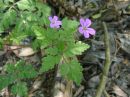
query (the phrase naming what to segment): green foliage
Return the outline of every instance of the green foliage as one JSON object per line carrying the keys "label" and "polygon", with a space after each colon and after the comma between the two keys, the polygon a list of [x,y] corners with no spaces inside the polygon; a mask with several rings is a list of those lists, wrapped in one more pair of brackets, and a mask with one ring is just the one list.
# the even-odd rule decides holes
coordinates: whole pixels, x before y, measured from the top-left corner
{"label": "green foliage", "polygon": [[8,74],[3,74],[5,75],[0,75],[0,84],[1,82],[0,86],[0,90],[1,90],[6,87],[12,83],[13,83],[14,79],[15,81],[15,76]]}
{"label": "green foliage", "polygon": [[[18,44],[28,36],[35,36],[33,29],[34,29],[33,27],[37,25],[38,27],[38,25],[43,26],[46,24],[44,23],[48,23],[48,17],[50,13],[50,8],[44,4],[36,0],[20,0],[16,1],[10,0],[6,0],[0,3],[3,3],[1,4],[0,15],[0,33],[10,28],[12,28],[12,26],[14,26],[12,30],[11,31],[11,35],[9,37],[11,38],[9,38],[12,43],[14,43]],[[12,4],[8,3],[11,2],[12,2]]]}
{"label": "green foliage", "polygon": [[27,92],[28,90],[25,82],[19,82],[17,83],[11,87],[11,92],[16,95],[23,96],[27,96]]}
{"label": "green foliage", "polygon": [[44,72],[49,70],[50,69],[54,68],[55,64],[59,64],[58,63],[60,59],[60,57],[58,56],[54,56],[56,57],[52,56],[48,55],[48,56],[43,58],[43,63],[42,61],[43,64],[41,68],[41,73],[43,71]]}
{"label": "green foliage", "polygon": [[89,45],[86,44],[81,42],[82,41],[80,41],[76,42],[74,45],[74,43],[69,45],[67,49],[65,54],[67,55],[65,56],[70,56],[81,55],[82,53],[83,52],[89,48]]}
{"label": "green foliage", "polygon": [[78,64],[77,60],[73,60],[68,63],[62,64],[60,67],[61,74],[65,77],[67,77],[67,78],[72,80],[75,81],[79,86],[83,77],[82,73],[82,69],[83,70],[79,63]]}
{"label": "green foliage", "polygon": [[17,2],[17,5],[20,10],[25,10],[26,9],[31,10],[35,7],[31,5],[33,5],[33,0],[19,0],[21,1]]}
{"label": "green foliage", "polygon": [[0,37],[0,50],[3,46],[2,44],[3,42],[3,41]]}
{"label": "green foliage", "polygon": [[22,82],[26,79],[34,78],[35,77],[40,73],[40,74],[54,68],[56,66],[54,65],[59,65],[59,68],[62,75],[63,76],[68,79],[71,80],[75,81],[79,86],[81,82],[83,77],[82,72],[82,67],[76,58],[77,55],[81,55],[83,52],[89,48],[89,45],[77,40],[76,41],[75,35],[76,37],[75,33],[79,24],[79,22],[65,18],[62,20],[62,24],[61,28],[57,29],[50,28],[50,22],[48,18],[50,14],[50,8],[46,5],[40,2],[40,0],[3,0],[1,1],[0,2],[0,37],[4,31],[9,31],[9,35],[5,36],[4,38],[0,38],[0,48],[4,42],[5,41],[11,45],[16,44],[21,45],[23,41],[29,37],[33,37],[35,39],[31,40],[30,46],[37,51],[40,50],[45,53],[44,54],[42,61],[41,67],[40,67],[38,72],[35,70],[33,66],[22,61],[19,61],[15,64],[6,64],[4,68],[5,72],[3,72],[5,73],[0,75],[0,90],[10,85],[11,86],[11,90],[13,94],[21,96],[26,96],[28,90],[25,82]]}
{"label": "green foliage", "polygon": [[27,90],[26,83],[24,82],[18,82],[23,79],[27,79],[36,77],[38,73],[37,72],[32,65],[25,64],[25,62],[21,61],[19,61],[15,64],[6,64],[4,68],[4,69],[6,73],[7,74],[1,75],[0,76],[0,84],[1,82],[0,86],[0,90],[6,87],[11,84],[15,84],[12,86],[12,90],[11,91],[15,94],[19,94],[17,95],[23,96],[27,94]]}
{"label": "green foliage", "polygon": [[24,62],[20,61],[15,64],[16,65],[11,64],[7,64],[5,67],[5,71],[9,72],[7,73],[9,74],[15,76],[17,80],[18,79],[31,78],[35,77],[37,74],[37,73],[33,67],[32,65],[26,65]]}
{"label": "green foliage", "polygon": [[4,29],[10,28],[8,27],[15,22],[16,14],[17,13],[13,10],[9,10],[7,11],[2,15],[4,16],[1,16],[0,23],[1,21],[0,25],[1,29],[0,31],[2,31]]}
{"label": "green foliage", "polygon": [[75,27],[76,29],[79,24],[79,22],[75,21],[69,20],[66,18],[64,18],[63,21],[63,26],[62,24],[63,28],[68,28],[64,30],[70,29],[72,29],[76,30]]}
{"label": "green foliage", "polygon": [[77,28],[77,27],[79,23],[75,21],[68,20],[66,17],[63,21],[63,29],[65,30],[61,30],[57,31],[58,30],[47,28],[49,29],[40,31],[42,29],[35,31],[37,37],[43,37],[37,39],[44,40],[42,45],[46,44],[47,42],[46,48],[44,48],[46,57],[43,57],[42,61],[42,65],[40,71],[40,72],[44,72],[49,70],[53,68],[57,64],[61,64],[60,61],[61,61],[63,56],[64,56],[68,59],[72,59],[72,60],[65,62],[67,61],[63,60],[64,65],[63,63],[60,67],[61,68],[59,68],[63,76],[65,76],[69,79],[74,81],[79,85],[82,79],[82,68],[78,62],[77,58],[76,60],[75,57],[77,55],[81,55],[82,53],[83,52],[89,48],[89,45],[86,44],[81,42],[82,41],[75,41],[74,33]]}

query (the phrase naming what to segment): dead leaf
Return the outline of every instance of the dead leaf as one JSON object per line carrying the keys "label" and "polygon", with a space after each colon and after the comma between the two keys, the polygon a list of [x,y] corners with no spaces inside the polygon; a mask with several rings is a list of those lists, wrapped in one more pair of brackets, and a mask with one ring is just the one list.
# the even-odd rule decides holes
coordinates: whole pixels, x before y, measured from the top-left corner
{"label": "dead leaf", "polygon": [[129,54],[130,54],[130,34],[121,34],[117,33],[118,38],[120,41],[120,45],[122,49],[123,50]]}
{"label": "dead leaf", "polygon": [[128,96],[119,86],[115,85],[114,84],[113,89],[114,93],[119,96],[122,97],[128,97]]}
{"label": "dead leaf", "polygon": [[19,55],[18,53],[19,57],[24,57],[32,55],[35,53],[33,49],[30,47],[24,47],[26,48],[21,48],[20,51]]}

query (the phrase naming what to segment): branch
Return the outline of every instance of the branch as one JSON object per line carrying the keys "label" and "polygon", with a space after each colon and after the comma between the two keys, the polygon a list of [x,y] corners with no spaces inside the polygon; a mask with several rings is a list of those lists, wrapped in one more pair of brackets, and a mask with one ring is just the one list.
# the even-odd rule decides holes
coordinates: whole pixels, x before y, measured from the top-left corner
{"label": "branch", "polygon": [[102,94],[105,88],[106,83],[108,74],[109,73],[109,69],[111,64],[110,57],[110,47],[109,40],[109,36],[106,24],[107,23],[103,22],[104,32],[105,32],[104,35],[104,41],[106,49],[105,52],[105,62],[103,70],[103,75],[102,73],[101,78],[97,91],[96,92],[96,96],[94,97],[101,97]]}

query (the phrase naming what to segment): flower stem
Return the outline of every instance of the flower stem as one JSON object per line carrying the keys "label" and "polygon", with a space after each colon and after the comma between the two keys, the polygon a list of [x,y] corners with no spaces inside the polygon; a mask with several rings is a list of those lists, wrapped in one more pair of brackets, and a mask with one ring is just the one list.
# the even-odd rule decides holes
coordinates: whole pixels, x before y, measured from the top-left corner
{"label": "flower stem", "polygon": [[104,32],[105,32],[104,35],[104,41],[106,49],[105,52],[105,62],[103,72],[101,76],[101,79],[98,87],[96,92],[96,96],[94,97],[101,97],[102,94],[104,89],[105,89],[105,86],[107,81],[109,70],[111,64],[110,57],[110,47],[109,40],[109,36],[106,24],[107,23],[103,22]]}

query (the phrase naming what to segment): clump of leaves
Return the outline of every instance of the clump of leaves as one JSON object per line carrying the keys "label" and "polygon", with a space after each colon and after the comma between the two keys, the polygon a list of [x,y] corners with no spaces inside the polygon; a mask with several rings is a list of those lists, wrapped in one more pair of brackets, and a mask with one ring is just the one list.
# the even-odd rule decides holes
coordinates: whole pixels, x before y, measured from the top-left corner
{"label": "clump of leaves", "polygon": [[[5,69],[6,73],[0,75],[0,90],[6,87],[11,84],[13,84],[12,85],[11,89],[12,93],[17,94],[21,96],[23,96],[27,95],[27,90],[26,83],[21,81],[21,79],[24,79],[36,77],[37,75],[45,72],[53,68],[54,68],[54,66],[58,64],[62,76],[77,83],[79,85],[81,82],[83,76],[82,73],[82,67],[78,61],[76,57],[77,55],[81,55],[82,53],[83,52],[89,48],[89,45],[75,39],[75,33],[79,24],[79,22],[65,18],[61,21],[57,19],[59,18],[57,16],[51,17],[49,17],[50,13],[50,9],[47,5],[43,4],[37,0],[1,0],[0,3],[0,35],[2,35],[2,32],[7,31],[5,30],[12,29],[9,31],[9,35],[3,38],[0,38],[0,45],[5,43],[22,45],[21,44],[21,40],[22,41],[28,37],[34,37],[34,39],[30,44],[36,51],[40,49],[44,51],[45,53],[43,58],[42,59],[42,64],[38,72],[36,72],[32,65],[26,65],[21,62],[21,61],[15,64],[7,64]],[[88,28],[91,24],[91,20],[85,19],[88,21],[86,21],[82,19],[83,22],[81,23],[82,27],[80,28],[83,29],[79,31],[84,35],[88,34],[87,39],[91,33],[87,34],[89,29]],[[89,20],[89,25],[88,23]]]}
{"label": "clump of leaves", "polygon": [[4,68],[5,73],[6,72],[5,74],[1,74],[0,77],[0,84],[1,82],[0,86],[0,90],[10,85],[11,85],[11,89],[12,93],[17,94],[21,96],[23,96],[27,95],[27,87],[25,82],[21,82],[21,80],[26,79],[28,79],[36,77],[38,73],[37,72],[31,64],[25,64],[25,62],[24,62],[20,60],[21,61],[19,61],[15,64],[6,64]]}

